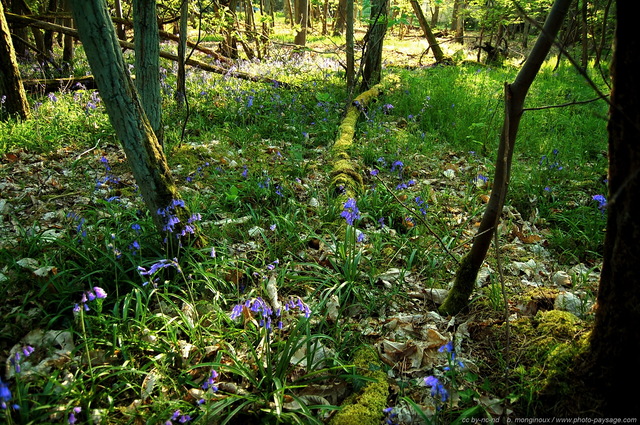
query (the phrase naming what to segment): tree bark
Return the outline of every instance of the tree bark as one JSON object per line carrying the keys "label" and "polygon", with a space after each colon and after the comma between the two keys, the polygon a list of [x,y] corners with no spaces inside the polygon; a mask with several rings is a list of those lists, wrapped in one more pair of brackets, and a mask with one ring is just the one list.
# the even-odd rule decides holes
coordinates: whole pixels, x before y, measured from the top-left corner
{"label": "tree bark", "polygon": [[346,7],[346,75],[348,95],[350,99],[355,87],[355,74],[354,27],[354,0],[347,0]]}
{"label": "tree bark", "polygon": [[186,49],[188,34],[188,0],[182,0],[182,4],[180,10],[179,33],[178,50],[178,63],[177,86],[175,94],[175,99],[179,107],[185,103],[186,89]]}
{"label": "tree bark", "polygon": [[383,41],[386,33],[387,26],[388,0],[374,0],[372,4],[371,13],[371,21],[368,32],[367,43],[366,50],[364,54],[364,64],[361,91],[365,91],[377,84],[381,81]]}
{"label": "tree bark", "polygon": [[339,0],[334,20],[333,36],[340,36],[344,30],[346,17],[346,6],[347,0]]}
{"label": "tree bark", "polygon": [[159,34],[156,11],[157,7],[156,0],[133,0],[134,35],[135,47],[135,72],[136,76],[135,83],[137,91],[140,97],[140,101],[159,143],[163,145],[161,118],[161,107],[162,103],[159,68]]}
{"label": "tree bark", "polygon": [[[160,234],[166,234],[166,223],[164,218],[156,212],[169,206],[179,197],[164,154],[138,98],[136,90],[127,70],[113,24],[110,20],[105,0],[71,0],[72,7],[79,34],[110,120],[121,143],[143,199],[150,212]],[[167,237],[169,255],[175,255],[181,242],[178,238]],[[188,215],[187,211],[181,208],[177,212],[182,216]]]}
{"label": "tree bark", "polygon": [[441,63],[445,61],[444,53],[443,52],[425,17],[421,7],[417,0],[411,0],[411,4],[417,17],[421,27],[432,51],[435,59],[436,63]]}
{"label": "tree bark", "polygon": [[603,265],[597,300],[596,318],[590,340],[590,354],[586,357],[593,360],[591,373],[594,379],[594,390],[603,402],[598,411],[605,417],[637,417],[640,413],[636,393],[626,389],[629,382],[636,382],[640,377],[639,368],[629,363],[629,354],[640,352],[640,289],[639,283],[640,269],[640,196],[640,93],[640,79],[636,78],[640,64],[640,40],[637,36],[635,5],[629,2],[618,1],[614,58],[612,68],[612,90],[608,129],[609,137],[609,198],[607,206],[607,227],[605,239]]}
{"label": "tree bark", "polygon": [[27,120],[30,116],[30,111],[24,88],[21,81],[16,54],[13,45],[9,28],[5,18],[4,9],[0,1],[0,108],[0,119],[4,119],[8,116],[15,116]]}
{"label": "tree bark", "polygon": [[525,97],[539,70],[549,52],[553,41],[559,32],[572,0],[555,0],[541,33],[530,55],[512,84],[505,84],[505,115],[497,158],[495,176],[489,201],[470,251],[462,260],[458,269],[453,286],[440,308],[442,314],[456,314],[468,305],[469,297],[473,291],[478,272],[485,258],[497,227],[507,194],[514,146],[519,125],[522,116]]}
{"label": "tree bark", "polygon": [[294,43],[299,46],[306,46],[306,38],[308,22],[308,0],[296,0],[295,14],[296,18],[296,26],[300,26],[295,36]]}

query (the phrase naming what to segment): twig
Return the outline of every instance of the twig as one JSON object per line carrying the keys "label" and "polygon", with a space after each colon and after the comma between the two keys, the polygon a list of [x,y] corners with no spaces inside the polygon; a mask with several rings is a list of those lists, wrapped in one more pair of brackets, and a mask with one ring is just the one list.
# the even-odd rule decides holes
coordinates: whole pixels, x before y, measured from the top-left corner
{"label": "twig", "polygon": [[460,263],[458,258],[449,250],[444,242],[431,227],[424,218],[416,214],[414,210],[408,206],[401,200],[397,196],[397,195],[390,190],[388,186],[384,183],[380,177],[376,175],[376,178],[383,186],[395,199],[400,205],[413,214],[414,214],[427,229],[436,239],[443,249],[454,261],[458,266]]}
{"label": "twig", "polygon": [[610,97],[606,94],[602,95],[592,99],[580,101],[574,101],[556,105],[541,106],[539,107],[523,108],[523,112],[526,111],[532,111],[549,109],[566,107],[569,106],[589,103]]}
{"label": "twig", "polygon": [[99,144],[101,140],[102,139],[98,139],[95,145],[91,148],[83,152],[76,156],[76,160],[80,159],[81,157],[90,152],[96,149]]}

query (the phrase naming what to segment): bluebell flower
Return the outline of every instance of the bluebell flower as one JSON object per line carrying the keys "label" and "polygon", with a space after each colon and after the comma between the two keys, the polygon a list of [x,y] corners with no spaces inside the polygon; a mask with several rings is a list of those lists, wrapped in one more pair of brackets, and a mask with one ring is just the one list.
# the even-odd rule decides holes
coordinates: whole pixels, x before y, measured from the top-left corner
{"label": "bluebell flower", "polygon": [[598,207],[599,209],[604,212],[604,211],[607,207],[607,201],[606,197],[600,194],[596,195],[595,195],[591,198],[595,201],[599,203]]}
{"label": "bluebell flower", "polygon": [[1,378],[0,379],[0,407],[3,409],[7,409],[8,405],[6,404],[11,401],[12,397],[12,396],[11,392],[7,384],[3,382]]}
{"label": "bluebell flower", "polygon": [[442,383],[436,377],[432,376],[428,376],[424,378],[424,384],[429,387],[431,387],[431,396],[435,398],[440,398],[441,402],[446,402],[449,396],[448,392],[444,387]]}
{"label": "bluebell flower", "polygon": [[173,260],[163,259],[153,264],[148,270],[142,266],[138,266],[138,272],[143,276],[149,276],[154,274],[160,270],[164,268],[173,267],[177,269],[179,273],[183,273],[180,267],[176,257]]}
{"label": "bluebell flower", "polygon": [[361,215],[356,203],[355,199],[350,198],[344,203],[343,210],[339,216],[344,217],[348,225],[353,225],[354,221],[361,218]]}
{"label": "bluebell flower", "polygon": [[76,423],[77,421],[76,414],[78,414],[82,411],[81,407],[74,407],[72,411],[73,412],[70,412],[68,420],[68,423],[72,425]]}
{"label": "bluebell flower", "polygon": [[205,390],[211,389],[211,391],[216,392],[218,391],[218,387],[214,384],[218,376],[218,373],[213,369],[212,369],[210,374],[201,387]]}

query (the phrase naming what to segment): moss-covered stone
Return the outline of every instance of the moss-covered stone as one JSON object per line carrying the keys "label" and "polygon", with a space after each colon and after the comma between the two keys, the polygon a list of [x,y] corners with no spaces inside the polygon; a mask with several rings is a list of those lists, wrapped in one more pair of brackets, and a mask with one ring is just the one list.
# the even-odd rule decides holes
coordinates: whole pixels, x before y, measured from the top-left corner
{"label": "moss-covered stone", "polygon": [[356,366],[358,373],[364,376],[375,379],[364,387],[362,391],[346,399],[341,410],[333,417],[330,423],[332,425],[379,425],[383,415],[383,410],[386,406],[389,390],[386,375],[381,368],[381,364],[377,354],[372,347],[364,347],[359,349],[354,358],[354,365]]}

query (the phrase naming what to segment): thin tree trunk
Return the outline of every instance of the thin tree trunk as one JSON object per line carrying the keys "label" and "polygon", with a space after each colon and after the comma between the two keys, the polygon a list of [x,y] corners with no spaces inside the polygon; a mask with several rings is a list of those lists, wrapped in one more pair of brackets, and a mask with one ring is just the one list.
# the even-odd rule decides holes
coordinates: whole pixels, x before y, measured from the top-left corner
{"label": "thin tree trunk", "polygon": [[442,63],[445,59],[444,54],[436,38],[431,29],[430,25],[428,24],[421,7],[417,0],[411,0],[411,4],[417,17],[421,27],[433,53],[436,63]]}
{"label": "thin tree trunk", "polygon": [[434,27],[438,25],[438,23],[440,7],[439,5],[435,5],[432,10],[431,22],[431,26]]}
{"label": "thin tree trunk", "polygon": [[[63,63],[70,71],[74,58],[74,42],[72,37],[64,33],[63,38]],[[73,27],[73,22],[71,18],[64,18],[63,21],[63,25],[67,27]],[[63,8],[65,12],[70,12],[69,0],[63,0]]]}
{"label": "thin tree trunk", "polygon": [[[114,27],[111,22],[105,0],[71,0],[74,17],[89,62],[110,120],[121,143],[143,199],[151,214],[160,234],[166,234],[166,221],[157,211],[167,208],[178,198],[178,193],[164,154],[138,98],[133,82],[129,76]],[[174,236],[167,239],[169,255],[175,255],[179,247],[181,240]],[[188,216],[188,210],[181,208],[176,208],[184,224]]]}
{"label": "thin tree trunk", "polygon": [[354,91],[355,79],[355,63],[354,40],[354,0],[347,0],[346,7],[346,76],[348,93],[350,98]]}
{"label": "thin tree trunk", "polygon": [[505,84],[505,118],[502,130],[497,157],[495,176],[490,198],[483,216],[478,230],[470,251],[461,261],[453,286],[440,308],[440,313],[454,315],[467,306],[471,294],[475,286],[477,274],[485,258],[497,227],[506,197],[509,182],[514,145],[519,125],[523,112],[524,101],[527,93],[547,55],[567,13],[572,0],[556,0],[547,18],[542,31],[530,55],[512,84]]}
{"label": "thin tree trunk", "polygon": [[175,99],[178,105],[181,106],[185,103],[186,89],[186,47],[188,35],[188,0],[182,0],[182,4],[180,10],[179,33],[178,52],[178,60],[177,87],[175,95]]}
{"label": "thin tree trunk", "polygon": [[[118,18],[123,18],[123,12],[121,0],[114,0],[115,8],[115,16]],[[126,34],[124,26],[120,24],[116,24],[116,32],[118,39],[122,40],[126,40]]]}
{"label": "thin tree trunk", "polygon": [[30,118],[30,111],[24,88],[21,81],[16,54],[14,49],[8,24],[5,18],[4,9],[0,1],[0,103],[0,119],[5,119],[5,115],[13,116],[17,116],[22,119],[26,119]]}
{"label": "thin tree trunk", "polygon": [[156,0],[132,0],[134,24],[135,58],[135,84],[140,97],[140,101],[159,143],[163,146],[163,139],[161,121],[161,107],[162,103],[159,68],[159,32],[157,23]]}

